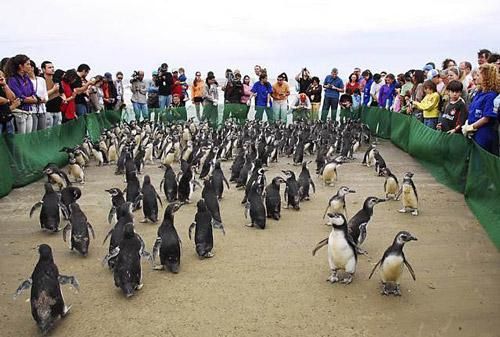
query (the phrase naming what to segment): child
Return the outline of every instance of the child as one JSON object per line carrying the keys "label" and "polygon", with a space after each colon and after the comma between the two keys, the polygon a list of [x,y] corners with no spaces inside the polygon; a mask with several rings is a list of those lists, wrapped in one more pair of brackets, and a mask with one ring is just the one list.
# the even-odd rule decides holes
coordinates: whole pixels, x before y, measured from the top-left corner
{"label": "child", "polygon": [[352,102],[353,101],[351,110],[352,112],[352,119],[355,120],[359,119],[360,117],[360,112],[362,99],[360,89],[358,88],[357,87],[354,91],[352,98]]}
{"label": "child", "polygon": [[396,88],[395,91],[395,96],[391,107],[390,110],[394,112],[400,112],[402,103],[402,101],[400,93],[400,88]]}
{"label": "child", "polygon": [[437,126],[438,130],[449,133],[461,132],[462,125],[464,125],[468,115],[467,108],[464,100],[461,96],[463,89],[463,84],[456,80],[452,80],[454,81],[449,82],[447,88],[449,99],[448,103],[445,106],[444,111],[442,115],[439,119],[439,122]]}
{"label": "child", "polygon": [[188,87],[189,87],[186,81],[187,81],[187,77],[186,77],[184,68],[180,67],[178,70],[179,75],[178,78],[179,81],[182,87],[182,93],[183,101],[185,102],[189,100]]}
{"label": "child", "polygon": [[347,94],[342,94],[340,97],[339,103],[340,107],[340,119],[341,123],[345,123],[348,119],[351,119],[351,109],[353,102],[352,96]]}
{"label": "child", "polygon": [[415,108],[423,111],[424,125],[436,130],[436,127],[439,115],[439,108],[440,96],[437,92],[436,84],[431,80],[426,80],[423,85],[424,91],[426,95],[421,102],[413,102],[410,108],[410,112]]}

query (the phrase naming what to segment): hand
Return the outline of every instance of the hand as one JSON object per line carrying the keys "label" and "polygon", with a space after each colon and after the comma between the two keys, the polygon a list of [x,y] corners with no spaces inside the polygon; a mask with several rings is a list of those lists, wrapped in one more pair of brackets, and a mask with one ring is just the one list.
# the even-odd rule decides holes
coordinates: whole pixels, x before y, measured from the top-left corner
{"label": "hand", "polygon": [[16,98],[12,103],[10,107],[11,109],[15,109],[19,107],[21,104],[21,100],[18,98]]}
{"label": "hand", "polygon": [[476,130],[473,125],[470,125],[467,123],[462,126],[462,133],[467,136],[468,135],[471,133],[475,132]]}
{"label": "hand", "polygon": [[57,91],[58,91],[60,87],[59,83],[55,83],[53,88]]}
{"label": "hand", "polygon": [[453,134],[457,131],[454,129],[450,129],[452,130],[447,131],[447,134]]}
{"label": "hand", "polygon": [[440,123],[439,123],[436,125],[436,129],[439,130],[443,129],[442,128],[442,124]]}
{"label": "hand", "polygon": [[251,104],[251,100],[249,99],[246,103],[247,106],[250,106]]}

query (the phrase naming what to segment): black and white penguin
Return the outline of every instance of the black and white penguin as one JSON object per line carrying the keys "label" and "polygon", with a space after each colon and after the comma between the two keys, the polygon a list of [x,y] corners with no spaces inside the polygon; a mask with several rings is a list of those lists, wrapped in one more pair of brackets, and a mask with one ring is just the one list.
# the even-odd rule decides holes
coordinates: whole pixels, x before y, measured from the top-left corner
{"label": "black and white penguin", "polygon": [[22,282],[16,291],[14,298],[21,294],[22,291],[31,287],[31,294],[30,299],[32,315],[43,335],[47,334],[57,320],[66,316],[72,306],[66,307],[60,285],[69,284],[77,290],[80,288],[77,279],[73,276],[60,275],[58,268],[54,261],[51,247],[46,244],[41,244],[38,248],[40,257],[30,278]]}
{"label": "black and white penguin", "polygon": [[107,150],[101,149],[98,143],[94,143],[92,147],[92,154],[96,160],[97,162],[97,166],[101,166],[105,164],[108,164],[107,155]]}
{"label": "black and white penguin", "polygon": [[304,155],[304,144],[303,137],[300,135],[299,135],[295,146],[293,158],[293,164],[296,165],[301,165],[303,161]]}
{"label": "black and white penguin", "polygon": [[310,198],[309,193],[310,185],[313,189],[314,194],[315,192],[315,186],[307,166],[308,162],[303,162],[302,165],[302,169],[298,179],[299,189],[300,201],[305,200],[309,200]]}
{"label": "black and white penguin", "polygon": [[396,198],[397,199],[402,195],[401,201],[402,199],[403,208],[398,211],[401,213],[411,212],[412,215],[417,216],[418,214],[418,197],[417,190],[412,179],[414,174],[411,172],[407,172],[404,177],[401,188]]}
{"label": "black and white penguin", "polygon": [[212,175],[210,179],[213,186],[213,188],[218,199],[221,200],[223,195],[224,189],[224,182],[229,190],[230,188],[229,183],[225,177],[221,167],[221,164],[218,160],[215,164],[212,174]]}
{"label": "black and white penguin", "polygon": [[177,200],[178,186],[177,179],[175,173],[170,165],[162,165],[165,169],[164,175],[162,180],[160,184],[160,188],[161,190],[163,186],[163,190],[165,195],[168,202],[172,202],[176,200]]}
{"label": "black and white penguin", "polygon": [[[126,202],[118,207],[116,212],[117,218],[117,223],[113,227],[107,234],[103,241],[103,245],[105,243],[108,237],[110,237],[110,242],[108,252],[110,255],[116,247],[118,247],[123,238],[125,226],[128,223],[133,223],[133,217],[132,210],[133,206],[132,203]],[[108,264],[109,268],[113,268],[115,262],[114,258],[108,258]]]}
{"label": "black and white penguin", "polygon": [[272,218],[276,220],[279,220],[281,216],[280,214],[281,210],[280,184],[283,184],[287,182],[283,178],[278,176],[278,177],[273,178],[272,182],[266,187],[265,192],[265,202],[267,213],[267,218]]}
{"label": "black and white penguin", "polygon": [[248,214],[250,215],[251,223],[246,225],[249,227],[253,227],[255,226],[261,229],[265,229],[266,223],[266,211],[263,200],[262,193],[263,186],[256,181],[252,186],[249,193],[248,198],[245,209],[245,218],[248,218]]}
{"label": "black and white penguin", "polygon": [[54,191],[52,186],[49,182],[44,184],[45,189],[45,193],[42,200],[34,204],[31,209],[29,214],[31,218],[36,209],[41,206],[40,214],[39,218],[41,229],[53,232],[59,232],[60,216],[59,211],[62,210],[66,217],[68,213],[64,205],[60,202],[58,194]]}
{"label": "black and white penguin", "polygon": [[126,174],[127,182],[127,186],[125,190],[126,196],[126,200],[127,202],[131,202],[133,205],[133,209],[134,211],[141,208],[141,193],[141,189],[139,180],[135,172],[131,172]]}
{"label": "black and white penguin", "polygon": [[66,173],[58,168],[57,165],[56,165],[52,163],[48,163],[50,164],[47,164],[43,171],[47,176],[48,177],[48,181],[52,184],[57,184],[59,188],[61,191],[64,187],[71,186],[71,183]]}
{"label": "black and white penguin", "polygon": [[243,200],[242,199],[241,204],[245,204],[247,201],[248,195],[251,187],[255,181],[259,179],[263,181],[258,182],[263,186],[265,186],[266,180],[265,174],[266,170],[262,168],[263,163],[262,162],[259,158],[257,158],[253,166],[252,171],[249,175],[245,188],[245,192]]}
{"label": "black and white penguin", "polygon": [[[349,233],[350,233],[356,245],[359,246],[363,243],[366,238],[367,232],[367,227],[368,223],[373,215],[373,209],[376,204],[387,201],[373,196],[365,199],[362,209],[357,212],[348,222]],[[358,248],[358,252],[362,253],[363,251]]]}
{"label": "black and white penguin", "polygon": [[174,214],[183,205],[177,201],[168,205],[164,213],[164,217],[162,223],[158,229],[157,234],[157,238],[153,247],[153,260],[158,254],[160,258],[160,265],[153,268],[160,270],[165,268],[173,273],[178,273],[181,260],[181,248],[180,250],[181,241],[174,225]]}
{"label": "black and white penguin", "polygon": [[63,239],[65,243],[66,241],[67,232],[70,231],[71,233],[70,249],[73,250],[74,249],[84,256],[88,256],[88,249],[90,244],[90,240],[89,229],[92,234],[92,236],[95,240],[95,234],[93,229],[91,225],[88,221],[86,216],[83,212],[80,207],[77,203],[72,203],[69,208],[71,213],[68,224],[64,227],[63,232]]}
{"label": "black and white penguin", "polygon": [[209,151],[205,158],[203,162],[202,168],[199,177],[201,179],[203,179],[209,175],[212,170],[215,163],[218,150],[219,150],[217,146],[213,146]]}
{"label": "black and white penguin", "polygon": [[108,214],[108,223],[111,224],[113,218],[116,213],[118,208],[123,204],[126,202],[125,199],[123,192],[118,188],[113,188],[105,190],[107,192],[111,195],[111,199],[112,205]]}
{"label": "black and white penguin", "polygon": [[253,170],[253,169],[255,165],[250,155],[251,154],[247,154],[245,158],[245,162],[242,168],[241,168],[237,182],[236,188],[240,188],[241,187],[246,186],[249,176]]}
{"label": "black and white penguin", "polygon": [[393,174],[392,173],[389,168],[385,167],[387,168],[382,169],[382,173],[385,177],[384,188],[385,196],[387,200],[391,199],[393,200],[397,200],[396,197],[400,189],[397,177]]}
{"label": "black and white penguin", "polygon": [[74,156],[70,155],[68,166],[68,172],[69,176],[73,177],[74,181],[79,183],[84,184],[85,180],[85,176],[83,168],[77,162]]}
{"label": "black and white penguin", "polygon": [[225,235],[225,232],[221,217],[219,204],[217,196],[210,181],[211,180],[204,180],[204,186],[202,192],[202,197],[204,200],[206,205],[212,216],[212,224],[214,228],[221,229]]}
{"label": "black and white penguin", "polygon": [[188,164],[188,166],[183,172],[178,185],[178,200],[183,203],[191,203],[191,197],[194,191],[196,184],[199,185],[196,181],[194,175],[192,166]]}
{"label": "black and white penguin", "polygon": [[233,182],[237,182],[239,178],[240,174],[241,171],[245,163],[245,154],[242,148],[239,153],[235,158],[232,164],[230,169],[231,173],[230,179],[229,181]]}
{"label": "black and white penguin", "polygon": [[143,185],[141,191],[143,203],[143,207],[144,219],[140,222],[145,222],[150,221],[154,223],[158,222],[158,201],[163,208],[161,199],[151,182],[149,175],[145,175],[143,181]]}
{"label": "black and white penguin", "polygon": [[341,186],[336,194],[331,197],[326,208],[324,213],[323,218],[324,219],[327,213],[338,213],[342,214],[347,218],[348,218],[345,199],[346,195],[350,193],[355,193],[355,191],[346,186]]}
{"label": "black and white penguin", "polygon": [[204,199],[200,199],[197,204],[197,212],[195,216],[194,222],[190,225],[189,230],[189,235],[190,241],[192,238],[192,230],[195,229],[195,248],[196,252],[200,258],[210,258],[214,256],[212,251],[213,247],[213,238],[212,221],[212,217],[210,212],[206,206]]}
{"label": "black and white penguin", "polygon": [[338,177],[337,169],[341,164],[342,166],[342,161],[340,158],[336,158],[331,161],[326,162],[322,169],[320,170],[320,174],[324,182],[325,186],[330,185],[328,186],[333,186],[336,181],[337,181]]}
{"label": "black and white penguin", "polygon": [[377,149],[374,149],[375,167],[375,171],[379,177],[383,175],[383,169],[387,168],[386,167],[386,165],[385,161]]}
{"label": "black and white penguin", "polygon": [[[318,249],[328,244],[328,260],[331,272],[331,274],[327,280],[332,283],[340,282],[341,283],[348,284],[352,282],[357,263],[357,248],[355,243],[349,232],[346,220],[343,214],[335,213],[328,213],[328,223],[333,227],[329,237],[319,242],[313,251],[313,257]],[[347,275],[342,278],[339,277],[338,272],[339,270],[343,270]]]}
{"label": "black and white penguin", "polygon": [[415,274],[413,268],[407,260],[403,251],[405,243],[410,241],[417,240],[417,238],[407,231],[400,231],[395,237],[391,246],[387,248],[382,257],[373,268],[369,276],[369,280],[371,278],[377,267],[380,267],[380,274],[382,286],[381,294],[386,295],[393,294],[397,296],[401,296],[400,283],[404,264],[407,267],[413,279],[416,280]]}
{"label": "black and white penguin", "polygon": [[[67,216],[71,216],[71,211],[69,207],[69,205],[77,201],[81,197],[82,193],[79,187],[69,186],[67,187],[66,187],[61,190],[60,201],[65,207],[65,208],[68,212]],[[66,218],[66,215],[63,211],[63,214],[67,221],[70,217]]]}
{"label": "black and white penguin", "polygon": [[284,193],[284,197],[287,204],[284,208],[289,208],[291,207],[296,210],[300,210],[300,204],[299,185],[295,177],[295,173],[290,170],[281,170],[287,177],[286,181],[286,185]]}
{"label": "black and white penguin", "polygon": [[375,152],[376,146],[372,144],[370,144],[370,145],[366,151],[363,158],[362,165],[366,165],[368,167],[372,167],[370,166],[375,165]]}

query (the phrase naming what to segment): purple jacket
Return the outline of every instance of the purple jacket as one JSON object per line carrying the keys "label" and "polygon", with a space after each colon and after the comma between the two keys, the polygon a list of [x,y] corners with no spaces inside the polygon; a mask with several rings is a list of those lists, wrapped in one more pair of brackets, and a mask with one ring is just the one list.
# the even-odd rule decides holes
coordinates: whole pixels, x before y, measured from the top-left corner
{"label": "purple jacket", "polygon": [[[12,77],[8,78],[7,82],[11,90],[13,91],[17,98],[24,99],[24,98],[36,95],[36,93],[34,89],[33,84],[28,75],[21,76],[17,74]],[[20,108],[27,111],[30,110],[30,104],[21,104]]]}
{"label": "purple jacket", "polygon": [[388,107],[392,106],[394,95],[395,84],[391,84],[391,85],[384,84],[380,89],[379,93],[378,102],[379,107],[385,108],[387,100],[389,100],[388,105]]}

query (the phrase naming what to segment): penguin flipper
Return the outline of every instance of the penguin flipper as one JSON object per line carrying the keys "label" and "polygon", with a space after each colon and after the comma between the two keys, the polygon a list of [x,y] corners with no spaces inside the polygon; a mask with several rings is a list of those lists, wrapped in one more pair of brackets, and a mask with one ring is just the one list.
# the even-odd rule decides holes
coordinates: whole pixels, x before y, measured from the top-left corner
{"label": "penguin flipper", "polygon": [[192,240],[192,230],[195,228],[196,224],[194,221],[189,227],[188,234],[190,240]]}
{"label": "penguin flipper", "polygon": [[63,232],[63,236],[62,234],[63,240],[65,243],[66,241],[67,232],[72,229],[71,223],[69,223],[64,227]]}
{"label": "penguin flipper", "polygon": [[156,197],[158,200],[161,206],[162,208],[163,206],[162,201],[160,196],[156,193]]}
{"label": "penguin flipper", "polygon": [[77,279],[73,276],[59,275],[58,280],[59,284],[61,285],[70,284],[77,292],[79,289],[79,283]]}
{"label": "penguin flipper", "polygon": [[223,176],[223,179],[226,184],[227,188],[230,189],[230,186],[225,176]]}
{"label": "penguin flipper", "polygon": [[153,263],[154,258],[153,258],[152,254],[151,254],[145,250],[145,245],[144,241],[140,235],[136,233],[136,236],[139,240],[141,244],[141,248],[139,254],[140,252],[141,257],[145,258],[146,259],[151,263]]}
{"label": "penguin flipper", "polygon": [[323,218],[324,219],[327,213],[330,206],[330,202],[329,202],[326,208],[324,213]]}
{"label": "penguin flipper", "polygon": [[104,245],[108,238],[112,235],[114,228],[112,228],[107,234],[104,239],[103,241],[103,245]]}
{"label": "penguin flipper", "polygon": [[369,276],[369,278],[370,280],[372,276],[379,265],[381,264],[382,260],[379,260],[375,265],[372,270]]}
{"label": "penguin flipper", "polygon": [[29,289],[32,285],[32,280],[31,278],[27,278],[29,279],[23,281],[19,286],[13,296],[13,297],[15,300],[17,296],[21,294],[24,290]]}
{"label": "penguin flipper", "polygon": [[32,207],[29,214],[30,218],[31,218],[36,209],[40,208],[43,204],[43,201],[38,201],[40,202],[35,203]]}
{"label": "penguin flipper", "polygon": [[87,222],[87,226],[90,231],[92,234],[93,239],[95,239],[95,234],[94,230],[92,226],[89,222]]}
{"label": "penguin flipper", "polygon": [[119,246],[115,248],[112,251],[106,255],[103,260],[102,263],[103,266],[108,263],[109,260],[115,257],[119,254],[120,250]]}
{"label": "penguin flipper", "polygon": [[415,273],[412,267],[408,261],[407,261],[405,257],[404,259],[404,263],[408,269],[411,275],[414,280],[415,282],[416,280],[416,278]]}
{"label": "penguin flipper", "polygon": [[248,217],[250,210],[250,202],[247,201],[246,205],[245,203],[245,209],[244,216],[245,214],[245,219],[248,219]]}
{"label": "penguin flipper", "polygon": [[108,217],[108,223],[111,224],[113,218],[116,213],[116,207],[112,206],[109,212]]}
{"label": "penguin flipper", "polygon": [[162,179],[160,183],[160,188],[159,186],[160,190],[162,190],[163,182],[164,184],[164,179]]}
{"label": "penguin flipper", "polygon": [[61,210],[62,213],[65,219],[69,219],[70,216],[68,208],[61,202],[59,202],[58,205]]}
{"label": "penguin flipper", "polygon": [[324,239],[319,242],[318,243],[314,249],[313,248],[312,255],[315,256],[315,253],[320,249],[328,244],[329,237],[328,237]]}
{"label": "penguin flipper", "polygon": [[162,239],[161,237],[157,237],[157,240],[156,238],[152,251],[153,262],[154,261],[156,256],[158,255],[160,247],[161,247]]}
{"label": "penguin flipper", "polygon": [[143,197],[142,193],[139,193],[135,199],[133,203],[133,209],[135,210],[139,208],[140,201],[144,198]]}
{"label": "penguin flipper", "polygon": [[310,179],[309,182],[313,189],[313,192],[316,193],[315,185],[312,179]]}
{"label": "penguin flipper", "polygon": [[399,190],[396,194],[395,196],[395,200],[399,200],[400,197],[402,193],[402,185]]}

